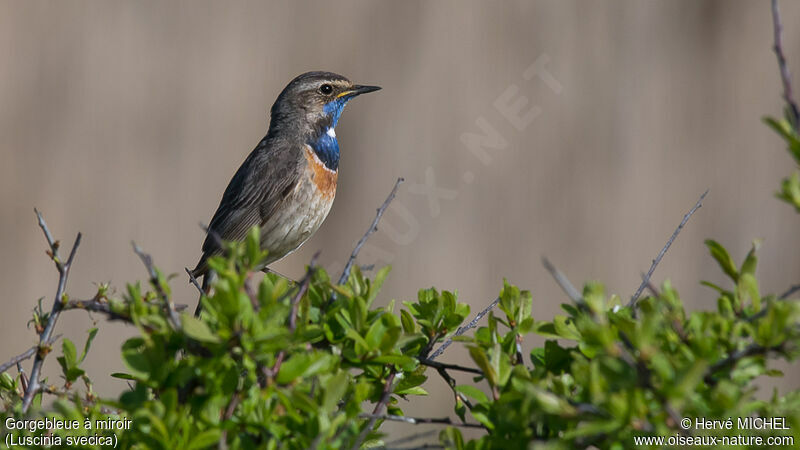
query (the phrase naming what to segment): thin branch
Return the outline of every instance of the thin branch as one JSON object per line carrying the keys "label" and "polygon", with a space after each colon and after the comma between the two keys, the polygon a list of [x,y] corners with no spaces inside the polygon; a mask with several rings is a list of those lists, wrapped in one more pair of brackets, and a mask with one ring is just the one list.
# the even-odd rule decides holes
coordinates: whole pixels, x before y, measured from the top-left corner
{"label": "thin branch", "polygon": [[632,297],[628,305],[630,307],[634,307],[641,294],[647,285],[655,270],[661,260],[689,219],[695,212],[698,209],[702,206],[702,202],[710,190],[706,190],[700,197],[692,209],[685,215],[680,223],[652,263],[642,282]]}
{"label": "thin branch", "polygon": [[[63,304],[62,311],[75,310],[82,310],[92,313],[90,312],[100,313],[106,316],[108,320],[114,321],[114,320],[132,323],[130,315],[112,310],[111,305],[108,301],[104,301],[97,298],[87,300],[71,300]],[[177,312],[183,311],[188,309],[188,305],[182,304],[175,304],[174,307]]]}
{"label": "thin branch", "polygon": [[384,408],[388,404],[395,385],[395,380],[397,373],[396,371],[392,370],[388,376],[385,383],[382,395],[379,401],[376,405],[371,415],[369,415],[369,421],[360,434],[351,449],[355,450],[359,449],[380,416]]}
{"label": "thin branch", "polygon": [[27,391],[28,387],[28,381],[24,370],[22,366],[21,362],[17,362],[17,369],[20,376],[20,380],[22,392],[21,396],[25,397],[24,396]]}
{"label": "thin branch", "polygon": [[289,331],[294,332],[296,328],[297,312],[298,306],[301,299],[307,290],[309,286],[315,270],[316,268],[316,261],[321,253],[318,251],[313,255],[303,279],[301,281],[298,291],[291,301],[291,310],[289,318]]}
{"label": "thin branch", "polygon": [[352,267],[361,249],[366,242],[370,235],[377,231],[379,222],[382,216],[395,196],[399,186],[405,179],[401,177],[396,181],[394,186],[390,193],[381,206],[377,210],[376,216],[364,235],[360,239],[351,254],[338,281],[339,285],[344,284],[348,278]]}
{"label": "thin branch", "polygon": [[447,373],[447,371],[442,367],[435,368],[439,374],[444,380],[455,396],[459,399],[471,410],[474,408],[470,400],[463,394],[459,392],[455,389],[457,383],[455,379]]}
{"label": "thin branch", "polygon": [[440,444],[421,444],[423,445],[408,447],[396,447],[388,446],[378,447],[382,450],[424,450],[441,449],[445,449],[446,447]]}
{"label": "thin branch", "polygon": [[0,366],[0,373],[6,372],[7,370],[21,362],[33,357],[36,353],[38,346],[34,346],[22,353],[13,357],[8,361]]}
{"label": "thin branch", "polygon": [[579,304],[584,303],[581,293],[577,290],[567,277],[547,259],[544,255],[541,260],[543,265],[548,271],[562,290],[574,303]]}
{"label": "thin branch", "polygon": [[438,433],[438,430],[430,430],[428,431],[422,432],[403,437],[397,439],[386,443],[387,448],[415,441]]}
{"label": "thin branch", "polygon": [[387,446],[385,447],[381,447],[381,449],[386,450],[423,450],[442,449],[446,448],[442,445],[438,444],[423,444],[419,446],[409,447],[391,447]]}
{"label": "thin branch", "polygon": [[485,428],[482,424],[474,423],[464,423],[453,421],[449,417],[439,418],[422,418],[383,414],[376,414],[362,414],[358,416],[361,418],[375,420],[385,420],[401,422],[415,425],[426,424],[440,424],[468,428]]}
{"label": "thin branch", "polygon": [[719,380],[713,377],[715,373],[723,369],[734,367],[741,359],[752,356],[765,355],[771,352],[775,352],[782,353],[785,349],[785,343],[770,347],[766,347],[758,344],[753,344],[741,350],[733,352],[727,357],[718,361],[709,367],[704,378],[705,383],[711,386],[716,385]]}
{"label": "thin branch", "polygon": [[[652,282],[652,280],[647,280],[646,287],[654,297],[660,297],[660,293],[658,289]],[[641,273],[640,275],[643,281],[645,280],[646,273]]]}
{"label": "thin branch", "polygon": [[[288,325],[290,332],[294,332],[296,328],[297,315],[297,311],[299,303],[309,286],[316,267],[316,261],[321,253],[318,250],[312,257],[309,263],[306,273],[299,283],[300,283],[297,293],[291,298],[291,307]],[[277,376],[283,362],[287,353],[286,349],[282,349],[276,356],[275,362],[272,368],[261,367],[260,370],[263,375],[262,387],[265,387],[268,382]]]}
{"label": "thin branch", "polygon": [[788,289],[782,294],[780,295],[779,299],[781,300],[785,300],[797,292],[800,291],[800,284],[795,284]]}
{"label": "thin branch", "polygon": [[467,331],[477,326],[477,323],[492,309],[498,304],[500,299],[498,297],[483,310],[476,315],[475,318],[466,325],[458,329],[451,337],[444,341],[440,347],[427,359],[433,361],[443,353],[452,343],[454,337],[463,335]]}
{"label": "thin branch", "polygon": [[148,272],[151,284],[152,284],[163,303],[167,311],[169,320],[174,329],[180,330],[181,324],[173,303],[164,290],[157,272],[154,266],[151,256],[143,251],[135,242],[131,242],[134,252],[139,256]]}
{"label": "thin branch", "polygon": [[783,97],[791,114],[793,122],[792,126],[796,131],[800,122],[800,111],[796,103],[793,98],[791,80],[790,74],[782,48],[782,26],[778,7],[777,0],[772,0],[771,5],[773,22],[774,38],[774,42],[773,49],[776,55],[779,67],[781,79],[783,87]]}
{"label": "thin branch", "polygon": [[[237,390],[232,397],[229,402],[224,412],[223,421],[229,420],[232,418],[236,408],[241,400],[241,396],[237,387]],[[218,450],[225,450],[228,448],[227,441],[227,429],[224,429],[221,434],[218,443]]]}
{"label": "thin branch", "polygon": [[64,304],[62,309],[63,311],[72,310],[84,310],[90,312],[95,312],[103,314],[110,320],[117,320],[129,323],[132,323],[132,319],[128,316],[111,310],[111,306],[108,302],[104,302],[96,299],[90,300],[72,300]]}
{"label": "thin branch", "polygon": [[431,359],[419,359],[420,364],[434,368],[439,369],[443,369],[460,371],[469,373],[473,373],[479,375],[484,375],[482,371],[476,368],[445,363],[436,362]]}
{"label": "thin branch", "polygon": [[202,287],[197,279],[194,275],[192,271],[187,267],[185,267],[185,270],[188,275],[190,279],[191,284],[195,286],[196,290],[197,289],[201,296],[206,294],[202,288]]}
{"label": "thin branch", "polygon": [[252,278],[253,274],[252,272],[247,272],[246,279],[243,285],[246,294],[250,300],[252,308],[256,312],[260,311],[261,306],[256,292],[249,283]]}
{"label": "thin branch", "polygon": [[22,412],[26,413],[40,387],[39,379],[44,359],[50,350],[51,338],[62,308],[67,281],[71,267],[83,234],[78,233],[66,262],[62,262],[58,252],[59,242],[54,240],[41,213],[35,209],[39,225],[44,233],[50,249],[48,254],[54,262],[59,273],[59,279],[52,309],[46,326],[40,336],[30,378],[29,387],[23,399]]}

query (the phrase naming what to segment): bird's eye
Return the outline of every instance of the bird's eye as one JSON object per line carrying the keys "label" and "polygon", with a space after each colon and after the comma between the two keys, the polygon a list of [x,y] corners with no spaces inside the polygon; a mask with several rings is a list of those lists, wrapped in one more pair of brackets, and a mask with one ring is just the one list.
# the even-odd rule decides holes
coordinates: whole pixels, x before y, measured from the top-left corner
{"label": "bird's eye", "polygon": [[333,91],[333,89],[331,85],[329,84],[322,84],[319,89],[320,93],[324,94],[325,95],[330,95]]}

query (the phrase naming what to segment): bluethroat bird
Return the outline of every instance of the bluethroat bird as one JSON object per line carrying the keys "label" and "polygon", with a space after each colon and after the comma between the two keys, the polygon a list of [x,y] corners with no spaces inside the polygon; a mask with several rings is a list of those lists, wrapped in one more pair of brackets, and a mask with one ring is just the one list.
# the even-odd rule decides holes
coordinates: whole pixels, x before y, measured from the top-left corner
{"label": "bluethroat bird", "polygon": [[195,277],[204,276],[203,288],[207,290],[212,276],[206,262],[210,256],[221,253],[221,241],[242,241],[250,229],[257,224],[260,228],[262,249],[269,251],[265,266],[282,258],[298,248],[317,231],[330,211],[336,193],[340,152],[335,132],[335,127],[347,102],[359,95],[379,90],[377,86],[356,85],[343,76],[328,72],[308,72],[296,77],[282,91],[271,108],[271,119],[268,132],[242,164],[229,183],[208,228],[201,259],[192,273]]}

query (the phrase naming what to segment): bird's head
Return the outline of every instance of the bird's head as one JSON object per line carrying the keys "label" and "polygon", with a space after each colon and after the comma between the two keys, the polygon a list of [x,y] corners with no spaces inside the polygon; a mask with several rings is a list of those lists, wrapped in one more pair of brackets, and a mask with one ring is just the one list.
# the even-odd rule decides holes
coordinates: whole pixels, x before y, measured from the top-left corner
{"label": "bird's head", "polygon": [[377,86],[356,85],[343,76],[328,72],[308,72],[298,76],[287,85],[276,100],[271,111],[272,119],[271,128],[302,127],[298,130],[302,133],[318,134],[327,132],[335,127],[346,103],[353,98],[359,95],[379,90]]}

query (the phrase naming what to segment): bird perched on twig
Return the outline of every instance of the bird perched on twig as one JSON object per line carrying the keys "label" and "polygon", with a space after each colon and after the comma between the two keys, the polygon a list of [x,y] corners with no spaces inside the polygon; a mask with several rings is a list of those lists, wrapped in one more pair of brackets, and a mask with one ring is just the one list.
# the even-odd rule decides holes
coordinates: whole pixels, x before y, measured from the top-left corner
{"label": "bird perched on twig", "polygon": [[211,276],[206,260],[211,256],[222,252],[221,242],[243,240],[250,228],[256,225],[260,227],[262,248],[268,251],[267,264],[277,261],[300,247],[321,225],[331,208],[336,190],[340,151],[334,131],[346,102],[359,95],[379,90],[377,86],[355,85],[343,76],[328,72],[307,72],[293,79],[282,91],[271,108],[271,120],[268,132],[239,168],[229,183],[208,228],[201,258],[192,274],[195,278],[204,275],[203,288],[207,291]]}

